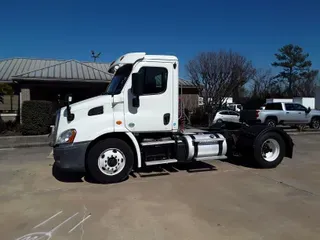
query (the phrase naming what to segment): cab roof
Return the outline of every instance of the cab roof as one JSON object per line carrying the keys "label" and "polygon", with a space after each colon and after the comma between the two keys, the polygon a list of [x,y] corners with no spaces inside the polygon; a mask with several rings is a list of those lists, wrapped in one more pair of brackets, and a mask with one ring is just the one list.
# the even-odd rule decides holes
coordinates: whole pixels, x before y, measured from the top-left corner
{"label": "cab roof", "polygon": [[176,56],[168,55],[148,55],[144,52],[135,52],[131,53],[128,53],[124,55],[123,55],[116,60],[111,63],[109,68],[108,71],[108,72],[112,73],[114,70],[116,66],[121,66],[125,64],[134,64],[136,61],[144,59],[145,60],[149,60],[168,61],[178,61],[178,59]]}

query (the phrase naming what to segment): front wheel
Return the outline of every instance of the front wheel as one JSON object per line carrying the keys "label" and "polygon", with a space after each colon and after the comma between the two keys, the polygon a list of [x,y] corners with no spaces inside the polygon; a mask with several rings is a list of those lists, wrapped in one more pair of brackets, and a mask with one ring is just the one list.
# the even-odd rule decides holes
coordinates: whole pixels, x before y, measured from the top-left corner
{"label": "front wheel", "polygon": [[222,119],[219,119],[215,122],[219,124],[223,123],[223,120]]}
{"label": "front wheel", "polygon": [[114,183],[122,181],[126,179],[131,171],[133,167],[134,163],[134,155],[132,150],[130,146],[124,141],[120,139],[110,138],[98,142],[90,149],[86,161],[87,170],[91,177],[96,181],[100,183]]}
{"label": "front wheel", "polygon": [[310,127],[313,129],[319,129],[320,127],[320,118],[314,118],[311,120]]}
{"label": "front wheel", "polygon": [[283,139],[278,133],[272,132],[268,132],[262,136],[256,141],[254,149],[254,159],[258,166],[262,168],[273,168],[279,165],[282,161],[284,157],[285,153],[285,143]]}

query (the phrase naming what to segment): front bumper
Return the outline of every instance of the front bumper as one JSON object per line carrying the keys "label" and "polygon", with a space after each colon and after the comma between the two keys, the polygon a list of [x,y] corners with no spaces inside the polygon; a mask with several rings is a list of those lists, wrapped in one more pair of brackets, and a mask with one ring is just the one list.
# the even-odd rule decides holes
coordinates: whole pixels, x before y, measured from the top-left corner
{"label": "front bumper", "polygon": [[66,144],[58,145],[54,146],[53,150],[53,154],[55,162],[55,165],[59,168],[63,170],[65,170],[77,172],[85,172],[85,161],[86,153],[88,146],[91,142],[78,142],[80,143]]}

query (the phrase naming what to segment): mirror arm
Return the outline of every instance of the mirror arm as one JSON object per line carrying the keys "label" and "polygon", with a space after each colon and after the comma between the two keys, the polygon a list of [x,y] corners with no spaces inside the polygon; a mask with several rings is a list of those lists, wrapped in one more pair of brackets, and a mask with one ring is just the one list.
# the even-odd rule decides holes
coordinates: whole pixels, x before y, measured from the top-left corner
{"label": "mirror arm", "polygon": [[66,106],[67,104],[66,108],[67,114],[67,119],[69,122],[74,120],[74,115],[75,114],[71,113],[70,103],[70,99],[72,98],[71,94],[67,94],[66,99]]}
{"label": "mirror arm", "polygon": [[140,105],[140,101],[139,96],[135,96],[132,100],[132,104],[134,108],[135,106],[137,109]]}

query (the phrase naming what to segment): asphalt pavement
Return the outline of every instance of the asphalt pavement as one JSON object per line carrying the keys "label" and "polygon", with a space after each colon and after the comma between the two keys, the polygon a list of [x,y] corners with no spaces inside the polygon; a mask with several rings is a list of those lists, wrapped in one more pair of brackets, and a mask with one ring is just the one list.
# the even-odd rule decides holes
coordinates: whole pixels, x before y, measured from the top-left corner
{"label": "asphalt pavement", "polygon": [[320,135],[293,135],[295,146],[293,159],[286,159],[275,169],[264,170],[251,168],[244,163],[231,163],[227,161],[211,161],[206,164],[192,164],[187,166],[171,165],[164,168],[149,168],[134,174],[127,180],[121,183],[109,185],[94,184],[88,177],[72,174],[62,176],[52,171],[53,159],[48,156],[52,150],[48,147],[0,150],[0,229],[1,239],[90,239],[136,239],[140,240],[151,239],[198,239],[243,239],[247,240],[268,239],[320,239],[320,176],[319,149]]}

